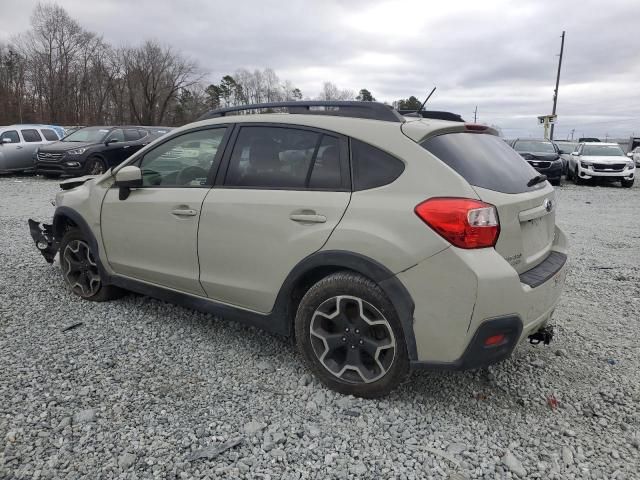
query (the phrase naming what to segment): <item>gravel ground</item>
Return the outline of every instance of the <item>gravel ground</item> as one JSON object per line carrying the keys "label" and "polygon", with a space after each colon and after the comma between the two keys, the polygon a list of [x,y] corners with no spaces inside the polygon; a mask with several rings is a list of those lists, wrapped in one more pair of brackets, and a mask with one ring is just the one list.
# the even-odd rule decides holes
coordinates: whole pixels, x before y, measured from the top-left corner
{"label": "gravel ground", "polygon": [[[49,220],[53,210],[49,204],[58,183],[30,177],[1,177],[0,182],[0,436],[0,478],[84,478],[161,479],[186,478],[405,478],[410,479],[521,478],[640,479],[640,288],[640,216],[640,184],[631,189],[567,185],[558,189],[558,221],[571,240],[571,265],[566,291],[556,311],[556,339],[549,347],[521,345],[511,359],[489,370],[459,373],[419,372],[386,399],[372,401],[340,396],[322,387],[305,372],[300,358],[286,340],[253,329],[134,294],[112,303],[97,304],[76,299],[63,285],[58,264],[47,265],[32,245],[25,221],[30,217]],[[64,332],[64,328],[82,322],[81,326]]]}

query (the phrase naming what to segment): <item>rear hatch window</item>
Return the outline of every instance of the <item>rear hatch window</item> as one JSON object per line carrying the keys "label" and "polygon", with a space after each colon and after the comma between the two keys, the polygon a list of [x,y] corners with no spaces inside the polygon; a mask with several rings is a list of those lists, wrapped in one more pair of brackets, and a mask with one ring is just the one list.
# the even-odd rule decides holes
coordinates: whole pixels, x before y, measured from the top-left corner
{"label": "rear hatch window", "polygon": [[534,191],[544,187],[545,181],[529,187],[528,182],[538,175],[537,171],[532,167],[516,152],[502,140],[494,135],[461,132],[445,134],[429,138],[421,143],[423,147],[453,169],[472,185],[494,191],[513,194]]}

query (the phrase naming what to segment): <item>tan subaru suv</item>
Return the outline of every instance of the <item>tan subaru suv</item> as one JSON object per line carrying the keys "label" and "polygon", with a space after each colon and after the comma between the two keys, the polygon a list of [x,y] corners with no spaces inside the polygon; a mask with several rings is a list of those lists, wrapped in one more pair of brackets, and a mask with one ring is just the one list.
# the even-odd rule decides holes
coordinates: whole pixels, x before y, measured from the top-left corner
{"label": "tan subaru suv", "polygon": [[52,224],[45,225],[29,220],[33,240],[50,263],[58,252],[62,276],[72,292],[88,300],[110,301],[128,289],[292,337],[310,370],[329,387],[340,392],[366,397],[382,396],[399,384],[412,368],[468,369],[486,366],[507,358],[520,341],[549,342],[549,323],[565,281],[567,238],[555,224],[555,189],[489,127],[401,114],[376,102],[293,102],[244,106],[218,110],[151,143],[123,163],[101,176],[63,181]]}

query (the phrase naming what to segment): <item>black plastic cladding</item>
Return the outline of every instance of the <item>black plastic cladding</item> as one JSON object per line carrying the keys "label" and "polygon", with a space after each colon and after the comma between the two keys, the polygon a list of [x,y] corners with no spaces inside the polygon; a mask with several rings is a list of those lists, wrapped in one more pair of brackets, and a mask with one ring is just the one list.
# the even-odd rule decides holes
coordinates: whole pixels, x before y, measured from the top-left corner
{"label": "black plastic cladding", "polygon": [[[370,119],[395,122],[399,123],[405,121],[399,113],[389,106],[378,102],[340,101],[296,101],[294,102],[278,102],[244,105],[213,110],[200,117],[198,121],[225,116],[229,113],[239,112],[249,110],[281,109],[285,109],[291,114],[302,114],[335,116]],[[312,107],[327,107],[331,108],[327,110],[320,110],[312,109]]]}

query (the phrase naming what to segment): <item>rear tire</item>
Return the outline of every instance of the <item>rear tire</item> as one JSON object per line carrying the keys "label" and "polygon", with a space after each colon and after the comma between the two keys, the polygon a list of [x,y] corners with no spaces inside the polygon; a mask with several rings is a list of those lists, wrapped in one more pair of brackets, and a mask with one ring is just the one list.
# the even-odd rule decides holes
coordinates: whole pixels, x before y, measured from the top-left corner
{"label": "rear tire", "polygon": [[621,181],[621,186],[624,188],[631,188],[634,184],[634,179],[629,180],[623,179]]}
{"label": "rear tire", "polygon": [[99,302],[111,300],[123,296],[125,292],[117,287],[110,285],[105,285],[101,276],[96,260],[87,240],[78,228],[70,228],[64,235],[60,243],[59,258],[64,280],[74,294],[84,299]]}
{"label": "rear tire", "polygon": [[339,272],[325,277],[309,289],[302,299],[298,308],[295,323],[296,343],[306,365],[327,387],[338,392],[366,398],[376,398],[387,394],[400,384],[409,371],[409,362],[401,323],[392,304],[377,284],[367,278],[351,272]]}

